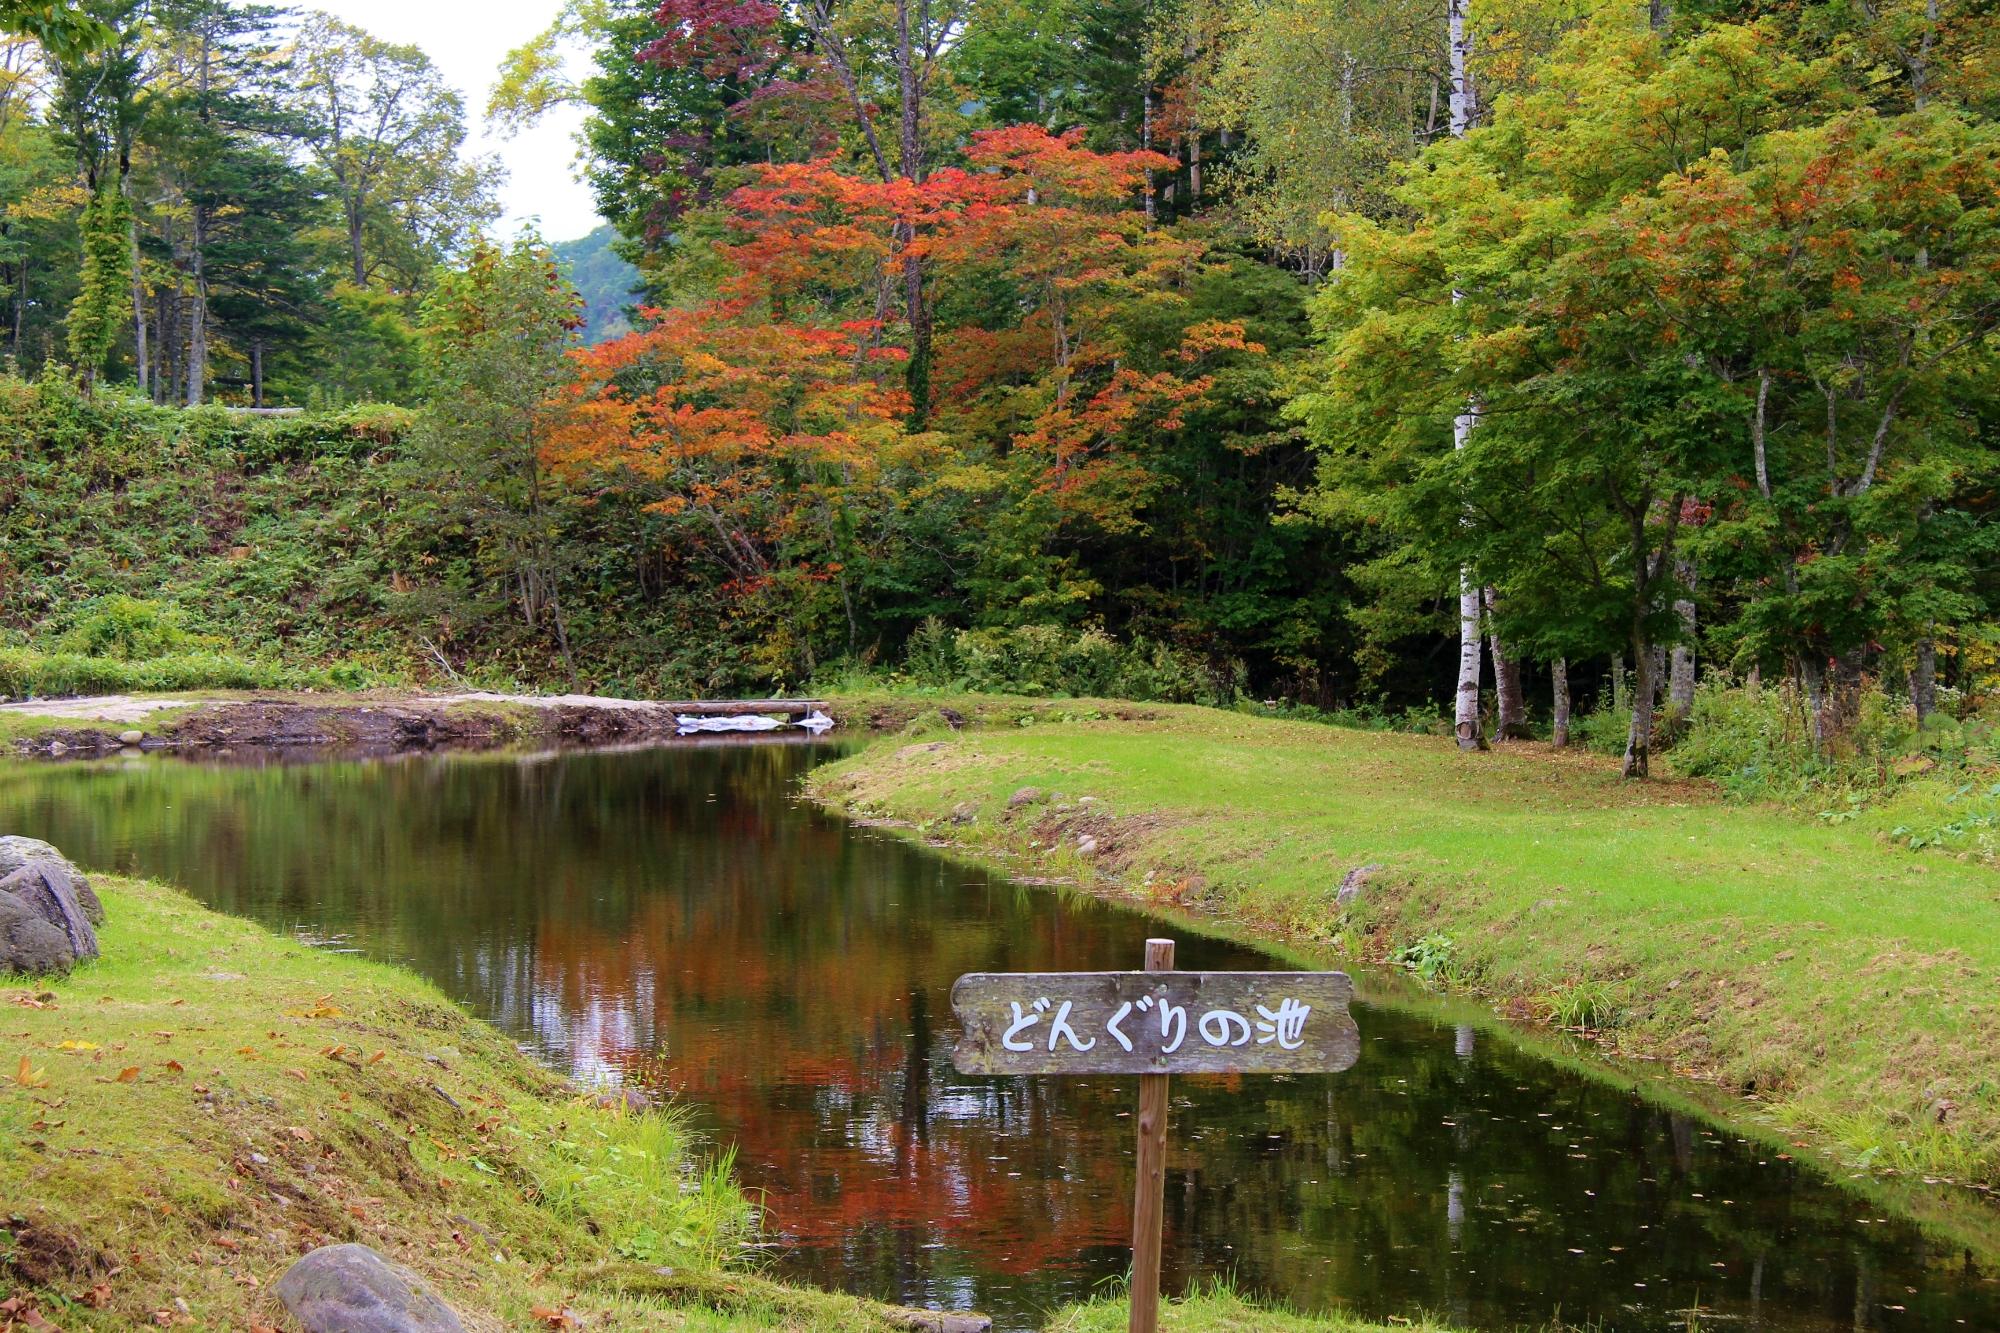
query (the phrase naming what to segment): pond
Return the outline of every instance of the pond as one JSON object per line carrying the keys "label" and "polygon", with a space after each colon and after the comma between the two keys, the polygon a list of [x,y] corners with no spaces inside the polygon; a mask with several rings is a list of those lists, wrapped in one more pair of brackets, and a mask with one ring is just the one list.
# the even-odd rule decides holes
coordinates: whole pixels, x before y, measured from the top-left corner
{"label": "pond", "polygon": [[[407,964],[574,1076],[665,1082],[695,1111],[768,1206],[769,1263],[783,1275],[904,1303],[988,1311],[1003,1329],[1032,1329],[1050,1308],[1093,1294],[1127,1267],[1135,1081],[965,1078],[951,1069],[950,985],[964,971],[1134,969],[1158,923],[1134,911],[986,875],[801,805],[797,780],[834,749],[765,742],[519,756],[430,755],[374,762],[192,762],[152,758],[0,767],[0,829],[48,838],[91,869],[160,876],[219,908]],[[2000,1272],[1763,1144],[1664,1108],[1507,1042],[1406,1008],[1360,1005],[1361,1061],[1346,1075],[1174,1080],[1167,1185],[1166,1288],[1221,1275],[1259,1296],[1379,1318],[1427,1314],[1473,1329],[1537,1328],[1553,1317],[1612,1330],[1685,1329],[1697,1304],[1705,1327],[1805,1330],[2000,1330]],[[1258,969],[1283,965],[1249,948],[1181,933],[1181,968]]]}

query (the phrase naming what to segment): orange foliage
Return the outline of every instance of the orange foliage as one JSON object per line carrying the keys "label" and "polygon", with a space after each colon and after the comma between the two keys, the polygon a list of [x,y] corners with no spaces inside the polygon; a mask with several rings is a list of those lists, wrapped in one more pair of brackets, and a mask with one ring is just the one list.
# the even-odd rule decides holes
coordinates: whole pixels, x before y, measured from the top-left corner
{"label": "orange foliage", "polygon": [[[568,424],[548,449],[548,463],[562,475],[611,488],[643,488],[655,513],[689,520],[691,537],[747,584],[767,579],[778,566],[838,571],[843,512],[897,503],[874,489],[899,465],[927,472],[977,440],[981,396],[1039,385],[1028,415],[1010,409],[1009,439],[986,441],[1032,472],[1023,483],[1107,532],[1127,531],[1157,478],[1119,441],[1134,429],[1170,430],[1212,383],[1194,364],[1216,352],[1260,352],[1235,325],[1191,327],[1179,357],[1191,369],[1143,373],[1124,364],[1108,324],[1121,303],[1168,293],[1203,261],[1201,245],[1146,226],[1133,204],[1147,171],[1173,165],[1158,153],[1094,153],[1081,135],[1017,126],[974,134],[963,167],[944,168],[923,181],[849,176],[831,158],[762,167],[726,200],[730,235],[718,245],[730,273],[716,299],[693,309],[646,312],[649,328],[579,354]],[[935,330],[939,430],[912,433],[900,378],[904,266],[921,262],[934,292],[965,282],[1008,293],[1016,318]]]}

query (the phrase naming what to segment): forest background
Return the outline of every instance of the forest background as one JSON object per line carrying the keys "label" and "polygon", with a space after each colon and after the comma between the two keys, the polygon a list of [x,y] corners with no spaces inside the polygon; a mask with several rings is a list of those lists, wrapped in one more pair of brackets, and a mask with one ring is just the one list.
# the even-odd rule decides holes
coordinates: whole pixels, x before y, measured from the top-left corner
{"label": "forest background", "polygon": [[563,103],[588,107],[580,163],[638,288],[609,298],[594,248],[590,329],[566,267],[535,236],[492,240],[494,164],[467,155],[464,106],[424,55],[321,15],[213,0],[0,0],[0,347],[0,692],[445,680],[689,696],[868,683],[1252,704],[1457,734],[1468,747],[1540,734],[1617,751],[1635,776],[1667,745],[1687,768],[1754,786],[1820,764],[1986,770],[1996,657],[1995,324],[2000,318],[2000,24],[1975,0],[1672,4],[1454,0],[965,0],[575,0],[497,72],[490,114],[520,125]]}

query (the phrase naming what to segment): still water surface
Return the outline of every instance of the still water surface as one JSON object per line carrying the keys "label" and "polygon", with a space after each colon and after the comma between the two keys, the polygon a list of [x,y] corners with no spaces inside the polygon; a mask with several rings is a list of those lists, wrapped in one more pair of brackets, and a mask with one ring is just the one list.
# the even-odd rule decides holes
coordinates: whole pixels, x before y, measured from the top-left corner
{"label": "still water surface", "polygon": [[[737,1153],[744,1183],[766,1193],[775,1264],[786,1275],[911,1304],[982,1309],[1013,1330],[1119,1276],[1127,1264],[1135,1082],[1122,1079],[980,1079],[952,1071],[949,987],[960,972],[1136,968],[1152,924],[1137,913],[980,874],[797,804],[797,778],[830,749],[759,743],[518,757],[440,755],[374,762],[200,764],[158,759],[0,768],[0,829],[46,837],[92,869],[159,876],[271,927],[348,935],[367,954],[408,964],[575,1076],[668,1082]],[[1698,1302],[1707,1330],[2000,1330],[2000,1272],[1761,1147],[1471,1031],[1397,1009],[1361,1006],[1362,1059],[1341,1076],[1176,1079],[1167,1166],[1167,1288],[1217,1274],[1298,1306],[1385,1318],[1426,1312],[1472,1329],[1538,1326],[1554,1316],[1611,1330],[1681,1330]],[[1243,946],[1183,937],[1178,962],[1187,969],[1257,969],[1280,965]]]}

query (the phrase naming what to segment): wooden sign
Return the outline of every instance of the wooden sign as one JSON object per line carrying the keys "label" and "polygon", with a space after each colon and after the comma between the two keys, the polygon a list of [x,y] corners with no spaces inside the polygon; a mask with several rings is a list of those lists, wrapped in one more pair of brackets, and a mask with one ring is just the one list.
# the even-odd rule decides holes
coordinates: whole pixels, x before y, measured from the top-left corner
{"label": "wooden sign", "polygon": [[1354,988],[1345,973],[1174,972],[1174,941],[1149,939],[1143,972],[967,974],[957,979],[951,998],[963,1030],[953,1061],[961,1073],[993,1075],[1138,1074],[1140,1084],[1129,1333],[1157,1333],[1169,1074],[1178,1073],[1299,1073],[1344,1071],[1356,1063],[1360,1036],[1348,1008]]}
{"label": "wooden sign", "polygon": [[1359,1052],[1359,1032],[1347,1008],[1354,988],[1344,973],[1222,972],[1102,972],[1078,973],[967,974],[959,978],[952,992],[953,1009],[964,1029],[953,1060],[960,1073],[1048,1075],[1337,1072],[1353,1066]]}

